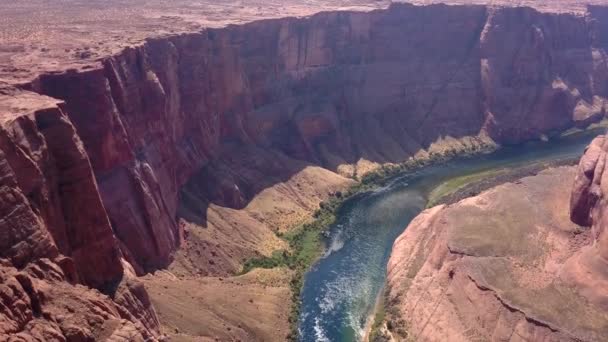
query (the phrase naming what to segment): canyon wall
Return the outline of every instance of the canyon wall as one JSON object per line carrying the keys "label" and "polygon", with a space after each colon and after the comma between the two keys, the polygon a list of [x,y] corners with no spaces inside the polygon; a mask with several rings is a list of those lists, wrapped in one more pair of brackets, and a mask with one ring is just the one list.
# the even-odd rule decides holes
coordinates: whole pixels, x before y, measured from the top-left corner
{"label": "canyon wall", "polygon": [[122,256],[120,246],[110,226],[87,154],[73,126],[64,111],[64,104],[54,99],[13,89],[0,89],[0,93],[7,96],[0,100],[2,126],[0,133],[0,247],[0,341],[9,335],[17,340],[70,341],[97,340],[107,338],[117,340],[153,340],[159,333],[159,324],[147,294]]}
{"label": "canyon wall", "polygon": [[608,154],[608,148],[605,135],[595,139],[587,149],[579,164],[572,191],[570,206],[570,214],[572,221],[583,226],[591,227],[591,234],[593,243],[586,247],[574,258],[570,260],[563,274],[564,279],[581,289],[581,291],[590,301],[600,303],[606,308],[608,304],[608,275],[605,270],[608,265],[608,238],[606,230],[608,226],[608,217],[606,211],[608,207],[606,201],[607,186],[606,177],[606,158]]}
{"label": "canyon wall", "polygon": [[[240,208],[266,185],[263,174],[248,178],[241,175],[247,171],[221,172],[214,165],[237,151],[253,145],[346,174],[356,174],[360,160],[379,163],[402,161],[435,144],[450,149],[474,148],[494,140],[500,143],[516,142],[598,120],[604,116],[608,91],[603,12],[595,9],[586,16],[541,13],[529,8],[488,8],[484,6],[429,6],[395,5],[389,9],[365,13],[346,12],[324,13],[304,19],[268,20],[163,39],[152,39],[142,46],[126,49],[122,54],[104,60],[104,69],[41,76],[30,85],[32,90],[66,101],[66,111],[77,130],[89,156],[109,219],[127,258],[140,273],[166,265],[180,238],[176,221],[180,188],[189,181],[196,183],[201,201]],[[203,214],[205,207],[187,209]]]}
{"label": "canyon wall", "polygon": [[412,222],[394,244],[388,268],[387,300],[388,322],[381,335],[406,340],[439,341],[448,339],[454,341],[498,340],[511,341],[529,340],[540,341],[604,341],[608,335],[608,294],[606,217],[606,160],[608,149],[605,136],[600,136],[589,145],[578,166],[557,168],[498,187],[451,205],[442,205],[425,211]]}
{"label": "canyon wall", "polygon": [[[39,284],[56,283],[86,284],[105,293],[91,292],[107,301],[108,312],[137,327],[138,334],[158,335],[158,324],[153,310],[133,277],[167,266],[181,241],[180,217],[205,227],[207,205],[242,208],[269,185],[286,181],[298,171],[315,164],[347,176],[361,176],[371,165],[401,161],[433,151],[471,151],[492,143],[514,143],[597,121],[604,117],[608,92],[608,69],[606,57],[608,14],[602,7],[592,7],[586,15],[541,13],[529,8],[492,8],[484,6],[427,6],[395,5],[388,9],[365,13],[345,12],[321,13],[308,18],[284,18],[149,40],[144,44],[102,59],[101,67],[40,75],[31,83],[3,89],[3,128],[2,143],[6,188],[5,216],[18,215],[18,221],[1,223],[9,243],[0,257],[9,261],[10,277],[48,259],[58,275],[56,281],[40,275]],[[36,301],[29,296],[29,316],[23,314],[10,332],[23,330],[27,322],[36,322]],[[24,103],[44,103],[24,111]],[[22,294],[30,286],[21,281]],[[33,232],[26,237],[24,227]]]}

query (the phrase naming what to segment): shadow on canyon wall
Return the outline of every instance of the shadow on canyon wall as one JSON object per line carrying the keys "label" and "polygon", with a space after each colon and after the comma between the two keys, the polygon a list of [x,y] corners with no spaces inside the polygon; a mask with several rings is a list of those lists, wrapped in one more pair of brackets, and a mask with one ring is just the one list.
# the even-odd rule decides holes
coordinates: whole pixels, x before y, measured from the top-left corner
{"label": "shadow on canyon wall", "polygon": [[[296,22],[297,43],[284,43],[280,29],[277,55],[289,55],[289,51],[298,51],[297,56],[283,60],[283,74],[268,66],[261,105],[254,105],[245,116],[248,135],[259,148],[237,148],[243,141],[236,143],[191,178],[182,191],[185,218],[204,226],[205,202],[240,209],[260,191],[279,182],[284,182],[306,165],[319,165],[334,170],[345,164],[355,164],[361,159],[377,163],[402,161],[446,137],[458,139],[486,134],[502,143],[516,143],[576,125],[584,126],[601,118],[605,113],[603,100],[594,97],[607,93],[605,78],[594,71],[594,50],[603,44],[602,20],[591,21],[567,15],[542,14],[526,7],[496,10],[472,6],[463,7],[431,6],[430,10],[406,5],[393,7],[389,13],[378,11],[380,18],[363,24],[371,14],[343,13],[321,14],[310,19],[314,23]],[[276,25],[276,20],[237,27],[230,37],[238,37],[246,56],[254,56],[263,50],[248,47],[246,42],[260,43],[260,27]],[[246,57],[243,61],[246,70],[254,70],[265,64],[257,58]],[[595,8],[589,13],[601,18],[603,8]],[[276,51],[277,46],[273,44],[266,51]]]}
{"label": "shadow on canyon wall", "polygon": [[401,161],[447,137],[457,138],[487,136],[501,143],[516,143],[577,125],[584,126],[603,117],[608,93],[608,66],[606,56],[608,15],[604,8],[592,8],[587,16],[541,13],[529,8],[490,8],[483,6],[418,6],[399,4],[388,9],[364,13],[349,12],[323,13],[307,18],[288,18],[263,21],[148,41],[144,46],[126,49],[120,54],[103,61],[103,69],[42,76],[28,88],[66,101],[66,110],[86,148],[114,231],[133,263],[148,271],[167,265],[179,241],[176,218],[180,215],[205,227],[206,206],[211,203],[242,209],[261,190],[287,179],[308,165],[318,165],[334,170],[362,159],[377,163]]}

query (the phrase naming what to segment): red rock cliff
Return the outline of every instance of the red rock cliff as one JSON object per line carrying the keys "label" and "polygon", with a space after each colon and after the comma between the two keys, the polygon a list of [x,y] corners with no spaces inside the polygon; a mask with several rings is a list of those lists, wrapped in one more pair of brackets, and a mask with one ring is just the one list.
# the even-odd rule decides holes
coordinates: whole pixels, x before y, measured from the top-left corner
{"label": "red rock cliff", "polygon": [[[145,292],[125,266],[119,244],[111,229],[86,152],[73,126],[63,110],[63,103],[43,96],[11,89],[2,89],[1,113],[0,146],[0,248],[0,336],[11,336],[41,340],[88,340],[108,336],[127,338],[154,339],[158,334],[158,321]],[[104,294],[81,285],[100,289]]]}
{"label": "red rock cliff", "polygon": [[[42,262],[54,271],[40,277],[40,284],[81,283],[101,290],[115,301],[93,290],[86,290],[103,299],[110,316],[122,317],[141,334],[156,334],[158,324],[144,292],[130,277],[131,265],[138,275],[167,265],[180,242],[177,219],[185,210],[204,222],[205,205],[212,202],[238,209],[270,183],[290,177],[294,170],[281,170],[281,163],[261,162],[252,151],[261,150],[315,164],[354,175],[361,159],[377,163],[401,161],[427,148],[463,150],[479,147],[492,139],[500,143],[516,142],[599,120],[604,116],[608,91],[606,55],[608,15],[602,7],[592,7],[585,15],[541,13],[529,8],[491,8],[483,6],[428,6],[394,5],[390,9],[363,13],[348,12],[324,13],[301,19],[286,18],[149,40],[144,44],[102,59],[102,67],[42,75],[22,88],[62,100],[26,110],[18,103],[39,102],[35,94],[6,90],[2,97],[16,102],[2,106],[3,132],[0,136],[6,194],[1,256],[13,278]],[[10,332],[22,331],[38,315],[38,299],[29,296],[28,314],[7,314]],[[178,201],[192,187],[196,200]],[[18,299],[32,287],[23,281]]]}
{"label": "red rock cliff", "polygon": [[[388,304],[390,335],[424,341],[526,340],[543,341],[604,341],[608,336],[608,277],[606,271],[608,260],[605,165],[608,152],[606,137],[595,138],[577,166],[552,169],[510,184],[505,184],[454,204],[432,208],[419,215],[395,242],[388,267]],[[592,229],[576,226],[573,222]]]}
{"label": "red rock cliff", "polygon": [[584,226],[591,227],[592,243],[584,249],[574,258],[569,263],[568,268],[564,273],[564,277],[572,283],[582,288],[585,295],[593,301],[598,301],[608,308],[608,276],[605,271],[608,264],[608,222],[606,196],[607,191],[606,170],[606,158],[608,154],[608,146],[606,142],[606,137],[602,136],[595,139],[587,149],[579,164],[572,192],[570,212],[572,221]]}
{"label": "red rock cliff", "polygon": [[482,6],[429,6],[395,5],[389,9],[365,13],[325,13],[302,19],[269,20],[162,39],[155,39],[105,60],[103,69],[41,76],[30,87],[38,92],[66,101],[66,111],[88,151],[108,217],[127,257],[140,273],[166,265],[179,242],[176,221],[180,188],[194,175],[206,190],[201,199],[239,208],[259,190],[259,186],[236,177],[215,176],[197,171],[227,156],[222,151],[253,144],[335,170],[363,159],[375,162],[401,161],[449,136],[467,142],[452,148],[463,149],[486,142],[488,136],[499,142],[516,142],[600,119],[605,114],[606,80],[605,35],[601,28],[606,18],[600,9],[581,15],[540,13],[530,8],[489,8]]}

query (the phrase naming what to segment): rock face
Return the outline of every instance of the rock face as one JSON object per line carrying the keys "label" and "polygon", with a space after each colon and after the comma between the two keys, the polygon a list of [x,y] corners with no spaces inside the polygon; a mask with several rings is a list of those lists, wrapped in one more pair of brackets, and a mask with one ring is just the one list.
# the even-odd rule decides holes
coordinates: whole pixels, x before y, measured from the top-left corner
{"label": "rock face", "polygon": [[592,301],[601,303],[605,309],[608,305],[608,276],[605,271],[608,263],[608,238],[606,230],[608,226],[608,218],[605,213],[607,205],[605,195],[608,191],[606,179],[606,159],[608,148],[606,137],[602,136],[595,139],[588,148],[580,161],[573,188],[571,200],[571,215],[572,221],[584,226],[591,226],[593,243],[585,248],[574,258],[569,263],[563,277],[579,288],[581,288],[581,292]]}
{"label": "rock face", "polygon": [[[494,140],[500,143],[517,142],[601,119],[605,112],[607,67],[603,26],[607,19],[602,10],[590,10],[585,16],[541,13],[529,8],[490,8],[483,6],[429,6],[395,5],[391,9],[364,13],[323,13],[304,19],[271,20],[155,40],[104,60],[102,69],[41,75],[28,88],[65,101],[65,110],[83,142],[95,174],[105,209],[125,255],[139,274],[167,265],[180,240],[176,221],[179,191],[194,176],[205,175],[201,200],[241,209],[260,189],[259,182],[220,172],[214,165],[234,157],[224,151],[240,151],[253,145],[346,174],[356,174],[361,160],[376,163],[402,161],[426,148],[471,149]],[[287,170],[278,178],[288,178],[292,172]]]}
{"label": "rock face", "polygon": [[[530,8],[493,8],[485,6],[403,5],[366,13],[348,12],[321,13],[307,18],[276,19],[148,40],[143,45],[127,48],[89,68],[40,74],[33,80],[0,86],[0,144],[4,201],[0,225],[0,257],[6,265],[6,279],[36,278],[11,289],[10,302],[23,297],[26,304],[9,305],[26,311],[5,313],[7,332],[38,333],[29,323],[45,321],[51,330],[68,336],[59,318],[43,312],[60,307],[55,300],[26,299],[25,294],[48,286],[54,291],[79,283],[101,291],[89,290],[77,300],[104,301],[103,318],[119,317],[141,337],[158,335],[158,322],[145,292],[132,277],[168,266],[183,236],[178,217],[207,227],[207,209],[219,206],[241,209],[270,186],[286,182],[300,172],[320,165],[328,184],[348,183],[328,170],[351,176],[362,174],[369,165],[399,161],[431,151],[472,150],[490,143],[513,143],[603,119],[608,99],[607,33],[608,13],[603,7],[592,7],[584,14],[542,13]],[[220,276],[239,267],[227,256],[221,266],[197,271]],[[209,233],[204,243],[219,249]],[[221,227],[225,220],[214,217],[211,225]],[[306,201],[287,193],[290,198],[310,206]],[[236,245],[234,254],[246,254]],[[67,290],[55,298],[68,297]],[[198,267],[185,262],[185,269]]]}
{"label": "rock face", "polygon": [[[440,206],[427,210],[415,219],[395,243],[388,267],[388,298],[391,326],[396,337],[425,341],[604,341],[608,336],[608,317],[604,284],[592,280],[603,278],[604,270],[599,268],[582,270],[580,259],[590,249],[594,239],[590,231],[570,222],[568,213],[571,184],[577,172],[573,167],[562,167],[542,172],[536,176],[525,178],[513,184],[505,184],[451,206]],[[577,203],[581,180],[579,172],[572,203]],[[580,164],[585,171],[593,146]]]}
{"label": "rock face", "polygon": [[[1,90],[6,97],[0,103],[1,118],[0,141],[0,210],[1,214],[0,259],[0,336],[15,336],[24,339],[81,341],[106,338],[130,340],[155,339],[159,332],[156,316],[143,288],[124,265],[119,244],[111,229],[87,155],[73,126],[63,111],[63,103],[50,98],[22,91]],[[100,289],[104,294],[80,284]]]}

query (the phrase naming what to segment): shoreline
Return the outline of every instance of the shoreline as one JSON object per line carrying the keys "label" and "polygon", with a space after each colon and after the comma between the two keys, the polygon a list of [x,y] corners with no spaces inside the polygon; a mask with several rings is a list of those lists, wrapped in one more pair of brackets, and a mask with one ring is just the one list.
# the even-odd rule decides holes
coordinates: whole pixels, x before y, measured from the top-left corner
{"label": "shoreline", "polygon": [[[428,202],[427,209],[439,205],[448,205],[453,204],[467,198],[479,195],[482,192],[503,184],[515,182],[522,178],[533,176],[544,170],[564,166],[572,166],[578,164],[578,158],[565,158],[547,162],[536,162],[530,165],[509,169],[502,168],[496,169],[497,173],[493,174],[474,180],[459,187],[452,192],[446,194],[434,200],[433,203]],[[444,184],[451,180],[447,180],[439,185]]]}
{"label": "shoreline", "polygon": [[[565,166],[572,166],[577,164],[579,158],[566,158],[549,162],[537,162],[533,164],[512,169],[496,169],[498,170],[505,171],[498,174],[475,180],[460,187],[453,192],[445,195],[438,198],[433,206],[440,205],[449,205],[470,197],[475,196],[482,192],[503,184],[515,182],[522,178],[533,176],[545,170]],[[374,325],[378,324],[378,329],[387,322],[384,317],[381,322],[376,322],[378,313],[381,307],[386,307],[384,295],[386,290],[386,284],[384,284],[381,289],[375,301],[374,308],[367,317],[363,335],[361,342],[372,342],[370,339],[374,330]],[[449,181],[449,179],[434,187],[436,188]]]}
{"label": "shoreline", "polygon": [[[271,257],[262,257],[246,260],[239,275],[243,275],[256,268],[273,269],[279,267],[287,267],[294,271],[294,276],[289,284],[292,291],[291,313],[289,320],[291,333],[286,340],[291,341],[299,341],[299,326],[301,299],[301,293],[307,273],[321,258],[326,248],[325,234],[332,226],[340,210],[344,204],[380,187],[384,186],[397,177],[403,176],[431,166],[441,165],[457,158],[470,158],[495,152],[501,147],[495,144],[482,143],[441,152],[426,152],[423,156],[417,157],[413,156],[401,163],[385,164],[357,179],[356,183],[339,192],[333,194],[319,204],[319,208],[310,216],[314,219],[309,222],[297,225],[291,229],[278,234],[279,237],[289,243],[289,250],[276,250]],[[382,291],[377,299],[377,305],[382,295]]]}
{"label": "shoreline", "polygon": [[[298,225],[293,229],[279,236],[290,243],[291,254],[276,255],[279,258],[262,258],[255,260],[248,260],[244,265],[242,275],[255,268],[273,268],[286,266],[295,271],[294,277],[289,284],[292,290],[291,314],[289,321],[291,326],[288,341],[298,341],[299,335],[299,326],[301,293],[307,272],[318,262],[326,247],[324,235],[334,222],[337,214],[345,203],[375,189],[383,186],[392,180],[431,166],[436,166],[460,158],[466,159],[499,151],[503,146],[477,145],[473,149],[449,150],[442,154],[438,153],[429,153],[425,156],[418,158],[412,157],[404,162],[395,164],[385,164],[361,177],[357,182],[343,191],[333,194],[326,200],[319,204],[319,208],[312,216],[314,220],[307,223]],[[509,170],[505,174],[501,174],[475,181],[458,188],[454,191],[437,199],[437,204],[450,204],[470,196],[473,191],[483,191],[503,183],[510,182],[523,177],[537,173],[547,168],[559,166],[574,162],[574,159],[551,162],[540,162],[530,166]],[[376,314],[383,298],[384,287],[376,299],[373,311],[366,320],[363,342],[370,337]],[[586,129],[564,137],[558,137],[556,141],[578,135],[590,135],[602,127],[592,126]],[[310,243],[304,258],[300,259],[298,254],[302,252],[303,244],[308,239]]]}
{"label": "shoreline", "polygon": [[[385,297],[385,285],[383,285],[377,297],[374,305],[374,309],[371,311],[366,320],[362,342],[373,342],[370,339],[374,330],[374,326],[376,322],[376,317],[379,311],[386,304],[384,303]],[[383,325],[385,321],[384,317],[380,325]]]}
{"label": "shoreline", "polygon": [[[533,176],[545,170],[566,166],[575,166],[578,162],[578,158],[566,158],[548,162],[537,162],[530,165],[509,169],[496,169],[504,172],[485,177],[466,184],[460,187],[453,192],[437,198],[435,202],[432,206],[428,206],[427,209],[439,205],[450,205],[470,197],[476,196],[485,191],[504,184],[515,182],[523,178]],[[386,301],[384,295],[386,291],[386,282],[376,300],[373,311],[368,316],[362,342],[372,342],[371,339],[374,325],[376,324],[377,315],[381,306],[385,311],[390,307]],[[387,323],[386,315],[378,325],[379,328]],[[450,181],[449,179],[435,186],[436,188]]]}

